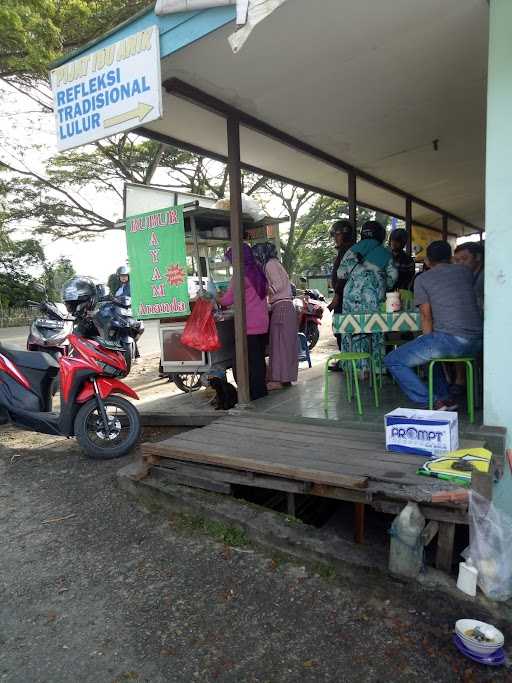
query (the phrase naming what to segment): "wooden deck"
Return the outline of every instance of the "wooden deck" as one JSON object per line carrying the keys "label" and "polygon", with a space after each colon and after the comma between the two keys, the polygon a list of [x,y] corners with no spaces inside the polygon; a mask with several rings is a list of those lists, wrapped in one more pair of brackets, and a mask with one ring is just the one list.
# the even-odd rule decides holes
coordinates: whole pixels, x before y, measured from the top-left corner
{"label": "wooden deck", "polygon": [[[252,413],[223,416],[208,426],[191,430],[157,443],[142,444],[143,465],[139,476],[145,477],[152,467],[169,476],[177,483],[229,494],[234,483],[286,492],[289,498],[289,513],[294,514],[294,494],[305,494],[353,502],[356,506],[356,540],[362,542],[363,537],[365,504],[383,512],[397,514],[408,500],[418,502],[425,517],[433,522],[439,532],[437,566],[448,570],[451,564],[455,524],[467,524],[468,490],[447,482],[417,475],[416,471],[423,461],[421,456],[393,453],[385,450],[383,434],[322,424],[302,424]],[[481,446],[482,442],[466,442],[461,447]]]}

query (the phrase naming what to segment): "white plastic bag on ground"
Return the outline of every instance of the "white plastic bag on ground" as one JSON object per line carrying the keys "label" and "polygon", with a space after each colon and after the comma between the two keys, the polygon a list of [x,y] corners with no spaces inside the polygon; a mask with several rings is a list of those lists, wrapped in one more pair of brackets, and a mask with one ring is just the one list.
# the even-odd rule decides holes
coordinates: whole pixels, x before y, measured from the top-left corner
{"label": "white plastic bag on ground", "polygon": [[474,491],[470,491],[469,514],[470,544],[462,554],[466,559],[470,558],[478,570],[478,585],[487,597],[496,601],[505,601],[512,597],[512,519],[509,515],[495,507],[493,503]]}

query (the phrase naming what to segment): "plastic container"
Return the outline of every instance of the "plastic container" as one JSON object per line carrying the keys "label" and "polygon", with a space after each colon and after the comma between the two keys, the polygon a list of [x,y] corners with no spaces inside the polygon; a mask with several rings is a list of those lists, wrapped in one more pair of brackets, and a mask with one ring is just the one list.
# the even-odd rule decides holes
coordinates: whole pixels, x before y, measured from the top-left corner
{"label": "plastic container", "polygon": [[399,292],[390,292],[386,294],[386,313],[393,313],[401,311],[401,301]]}
{"label": "plastic container", "polygon": [[423,566],[423,552],[424,548],[421,535],[425,525],[425,520],[416,503],[410,501],[395,519],[390,530],[391,542],[389,560],[389,569],[392,574],[411,579],[417,578]]}
{"label": "plastic container", "polygon": [[459,571],[457,583],[457,587],[463,592],[470,596],[474,597],[476,596],[476,592],[478,576],[478,571],[469,558],[466,562],[459,562]]}

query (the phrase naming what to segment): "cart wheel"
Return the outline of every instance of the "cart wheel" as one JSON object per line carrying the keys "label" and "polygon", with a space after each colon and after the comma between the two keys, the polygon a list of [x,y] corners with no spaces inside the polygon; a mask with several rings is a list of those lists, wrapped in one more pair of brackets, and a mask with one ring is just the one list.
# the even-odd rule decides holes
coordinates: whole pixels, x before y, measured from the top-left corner
{"label": "cart wheel", "polygon": [[178,389],[185,393],[188,393],[199,390],[201,387],[201,378],[199,374],[195,373],[192,374],[188,373],[174,373],[169,377],[174,382]]}

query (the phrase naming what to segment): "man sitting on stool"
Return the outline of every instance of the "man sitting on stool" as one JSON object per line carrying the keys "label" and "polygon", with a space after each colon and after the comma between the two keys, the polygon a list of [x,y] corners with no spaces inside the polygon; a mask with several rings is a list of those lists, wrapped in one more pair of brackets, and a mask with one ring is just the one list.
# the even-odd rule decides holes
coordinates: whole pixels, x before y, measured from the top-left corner
{"label": "man sitting on stool", "polygon": [[[449,243],[444,241],[436,241],[431,243],[427,249],[427,260],[430,269],[416,278],[414,289],[415,305],[419,307],[421,316],[422,336],[400,347],[385,357],[384,364],[410,400],[419,406],[424,407],[428,406],[428,389],[425,383],[418,377],[413,368],[424,365],[437,358],[472,356],[480,351],[482,346],[482,321],[472,283],[472,272],[464,266],[451,263],[452,252]],[[435,401],[435,410],[456,410],[458,406],[449,396],[448,386],[440,365],[436,365]]]}

